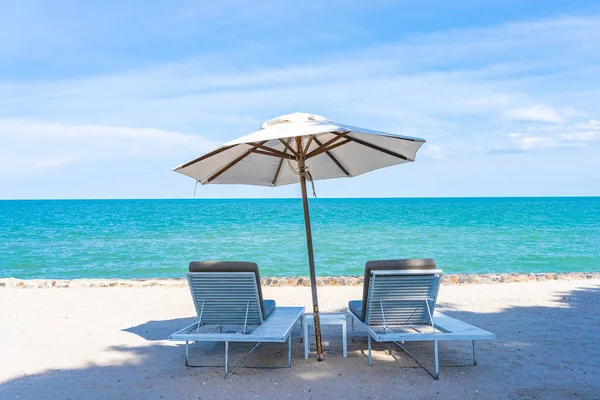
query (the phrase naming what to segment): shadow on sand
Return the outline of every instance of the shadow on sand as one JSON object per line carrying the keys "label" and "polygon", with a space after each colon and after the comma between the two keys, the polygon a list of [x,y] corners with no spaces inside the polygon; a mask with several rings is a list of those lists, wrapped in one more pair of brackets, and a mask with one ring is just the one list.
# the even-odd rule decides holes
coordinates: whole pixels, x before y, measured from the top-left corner
{"label": "shadow on sand", "polygon": [[[331,329],[325,330],[326,360],[320,364],[313,359],[304,360],[299,327],[295,327],[292,369],[261,370],[244,368],[227,380],[223,379],[223,370],[219,368],[185,368],[183,360],[183,346],[164,341],[170,334],[191,322],[191,318],[152,321],[123,330],[145,339],[145,345],[136,347],[113,347],[108,350],[130,354],[123,363],[107,366],[92,365],[78,369],[49,371],[0,383],[0,399],[109,399],[132,398],[138,399],[297,398],[327,399],[332,398],[392,399],[397,398],[488,398],[533,399],[598,398],[600,391],[600,352],[598,344],[599,335],[600,287],[562,293],[553,307],[514,307],[491,313],[476,313],[439,305],[446,313],[495,333],[498,340],[479,344],[479,366],[464,368],[441,368],[440,381],[435,381],[406,356],[386,344],[375,344],[374,366],[367,367],[365,331],[357,331],[357,341],[349,343],[349,358],[343,359],[338,333]],[[256,351],[249,362],[285,363],[286,344],[271,344]],[[439,351],[443,361],[461,363],[469,359],[468,346],[442,344]],[[191,357],[206,356],[205,360],[215,363],[222,362],[222,345],[197,345]],[[432,347],[431,343],[410,343],[408,348],[425,362],[430,362]],[[244,351],[244,344],[233,351]],[[51,346],[51,339],[44,342]]]}

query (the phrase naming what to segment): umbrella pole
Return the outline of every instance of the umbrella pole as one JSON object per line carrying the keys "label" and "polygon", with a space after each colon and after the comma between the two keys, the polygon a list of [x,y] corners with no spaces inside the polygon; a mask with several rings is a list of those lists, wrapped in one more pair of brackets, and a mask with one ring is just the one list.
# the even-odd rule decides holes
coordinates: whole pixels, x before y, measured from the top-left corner
{"label": "umbrella pole", "polygon": [[318,304],[317,287],[312,238],[309,210],[306,186],[305,169],[305,160],[300,156],[298,163],[304,213],[305,226],[308,252],[310,275],[310,279],[312,295],[315,335],[317,351],[317,360],[322,361],[323,359],[320,324]]}

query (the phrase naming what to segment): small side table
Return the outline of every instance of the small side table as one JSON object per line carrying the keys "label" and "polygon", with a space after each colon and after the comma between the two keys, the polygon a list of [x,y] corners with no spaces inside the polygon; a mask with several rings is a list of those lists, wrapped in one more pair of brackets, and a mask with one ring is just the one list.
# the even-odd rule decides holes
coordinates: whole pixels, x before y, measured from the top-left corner
{"label": "small side table", "polygon": [[[343,357],[347,357],[347,336],[346,313],[319,313],[320,326],[333,325],[340,325],[342,328],[343,352]],[[303,338],[305,353],[305,359],[308,359],[310,344],[310,326],[314,326],[314,314],[310,313],[308,314],[303,314],[302,319]]]}

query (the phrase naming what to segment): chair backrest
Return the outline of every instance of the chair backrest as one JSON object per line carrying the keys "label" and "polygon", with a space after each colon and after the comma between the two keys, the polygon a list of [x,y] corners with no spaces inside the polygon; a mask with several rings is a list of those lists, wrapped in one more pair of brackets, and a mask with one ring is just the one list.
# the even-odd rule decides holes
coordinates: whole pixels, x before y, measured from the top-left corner
{"label": "chair backrest", "polygon": [[368,296],[365,306],[365,322],[371,326],[384,326],[388,327],[406,325],[430,324],[435,307],[441,279],[442,271],[438,269],[426,269],[422,270],[371,270],[368,292]]}
{"label": "chair backrest", "polygon": [[259,325],[263,323],[263,316],[254,273],[249,272],[191,272],[187,274],[189,285],[200,324],[237,325]]}
{"label": "chair backrest", "polygon": [[236,325],[260,325],[264,320],[264,312],[258,267],[255,263],[230,261],[193,261],[189,266],[188,280],[199,321],[203,324]]}
{"label": "chair backrest", "polygon": [[385,271],[389,270],[393,271],[416,270],[435,270],[437,267],[435,260],[431,259],[399,259],[377,260],[368,261],[365,266],[364,277],[362,303],[362,307],[360,319],[364,322],[366,319],[367,303],[369,292],[371,275],[373,271]]}

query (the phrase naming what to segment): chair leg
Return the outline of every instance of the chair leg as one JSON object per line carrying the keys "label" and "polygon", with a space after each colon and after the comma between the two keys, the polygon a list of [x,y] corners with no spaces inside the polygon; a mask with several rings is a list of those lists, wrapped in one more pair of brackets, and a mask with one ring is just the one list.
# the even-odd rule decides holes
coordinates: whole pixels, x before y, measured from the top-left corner
{"label": "chair leg", "polygon": [[372,366],[371,348],[371,337],[372,336],[368,335],[368,366]]}
{"label": "chair leg", "polygon": [[225,367],[225,376],[226,380],[229,376],[228,365],[228,343],[226,340],[225,345],[225,363],[224,361]]}
{"label": "chair leg", "polygon": [[308,359],[309,355],[310,345],[310,341],[309,326],[310,325],[307,324],[303,325],[304,349],[305,355],[305,359]]}
{"label": "chair leg", "polygon": [[288,367],[291,368],[292,357],[291,346],[291,334],[290,332],[288,339]]}
{"label": "chair leg", "polygon": [[354,323],[355,325],[354,317],[351,317],[352,325],[352,342],[354,342],[355,332],[355,328]]}
{"label": "chair leg", "polygon": [[345,323],[342,326],[342,330],[343,348],[343,357],[346,358],[347,356],[347,327]]}
{"label": "chair leg", "polygon": [[477,359],[476,346],[476,342],[474,339],[472,343],[473,355],[473,366],[477,365]]}
{"label": "chair leg", "polygon": [[435,363],[435,370],[434,379],[439,380],[439,366],[438,347],[438,342],[436,339],[434,342],[434,349],[435,355],[434,353]]}
{"label": "chair leg", "polygon": [[185,366],[188,367],[189,367],[189,343],[187,340],[185,343]]}

